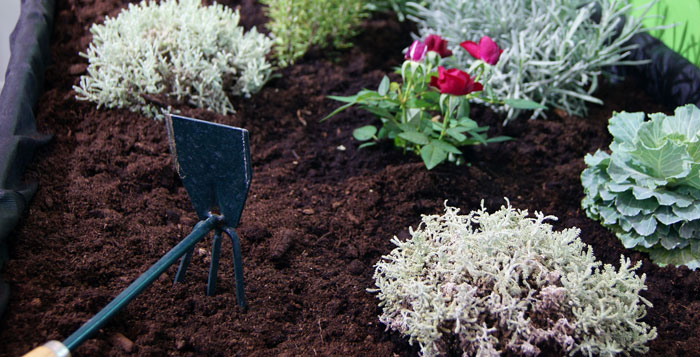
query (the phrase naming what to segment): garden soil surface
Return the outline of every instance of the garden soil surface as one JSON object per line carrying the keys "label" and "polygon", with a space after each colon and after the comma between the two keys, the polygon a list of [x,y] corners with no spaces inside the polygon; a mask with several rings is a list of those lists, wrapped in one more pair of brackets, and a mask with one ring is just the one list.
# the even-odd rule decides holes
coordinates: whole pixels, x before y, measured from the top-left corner
{"label": "garden soil surface", "polygon": [[[591,107],[586,118],[548,112],[548,121],[522,118],[502,127],[502,117],[483,107],[473,107],[472,117],[491,128],[491,133],[513,136],[514,141],[466,149],[467,166],[443,165],[427,172],[419,157],[396,150],[389,142],[359,151],[351,133],[354,128],[379,121],[369,113],[351,109],[323,123],[318,120],[339,105],[327,95],[350,95],[364,88],[375,88],[383,76],[402,61],[401,50],[410,44],[412,26],[380,13],[367,20],[352,49],[328,51],[314,49],[295,65],[284,69],[253,98],[233,98],[236,114],[225,116],[180,105],[184,115],[246,128],[250,131],[254,179],[238,231],[241,235],[248,311],[237,308],[230,241],[224,244],[217,296],[207,297],[205,289],[210,253],[210,238],[197,246],[185,283],[173,285],[174,266],[74,353],[78,355],[206,355],[217,356],[324,355],[413,356],[419,350],[380,323],[376,296],[366,290],[373,287],[373,265],[392,249],[391,237],[408,238],[408,227],[418,225],[422,214],[442,213],[445,201],[467,212],[480,207],[482,199],[489,210],[499,209],[507,196],[514,207],[558,216],[555,228],[579,227],[582,239],[602,262],[618,266],[621,253],[643,263],[638,273],[645,273],[648,289],[642,295],[654,304],[643,321],[658,328],[658,338],[650,343],[650,356],[700,356],[700,271],[654,265],[645,254],[625,249],[611,232],[586,217],[580,205],[583,194],[580,179],[585,154],[610,145],[607,122],[613,111],[671,112],[639,90],[639,80],[631,78],[620,84],[604,84],[598,93],[607,105]],[[13,232],[10,260],[1,275],[13,287],[9,307],[0,324],[0,355],[17,356],[51,339],[64,340],[192,230],[197,218],[171,162],[164,124],[124,110],[96,109],[93,103],[77,101],[71,88],[85,72],[86,60],[77,54],[90,44],[90,24],[118,14],[124,0],[58,0],[52,48],[53,65],[48,68],[45,92],[38,106],[38,129],[55,135],[53,142],[42,150],[25,177],[41,184],[24,221]],[[266,20],[261,6],[253,0],[223,2],[241,10],[243,25],[262,27]],[[547,356],[561,353],[544,347]]]}

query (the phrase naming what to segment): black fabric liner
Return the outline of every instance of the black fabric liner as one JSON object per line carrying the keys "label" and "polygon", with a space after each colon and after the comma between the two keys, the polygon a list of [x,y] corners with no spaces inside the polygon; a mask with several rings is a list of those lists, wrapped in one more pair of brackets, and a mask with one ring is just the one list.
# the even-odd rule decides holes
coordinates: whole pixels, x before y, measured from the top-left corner
{"label": "black fabric liner", "polygon": [[[36,130],[34,109],[42,92],[44,70],[49,63],[49,40],[53,28],[54,0],[23,0],[20,18],[11,36],[11,56],[6,75],[6,81],[0,97],[0,269],[8,258],[7,243],[13,230],[37,188],[37,183],[23,183],[22,175],[27,165],[31,162],[35,149],[50,140],[51,136],[39,134]],[[649,93],[669,107],[675,107],[690,103],[700,106],[700,69],[653,37],[645,33],[634,36],[630,41],[640,46],[627,59],[638,60],[651,59],[649,64],[639,66],[611,68],[613,73],[621,75],[631,74],[642,78]],[[4,312],[9,296],[9,286],[0,280],[0,318]]]}
{"label": "black fabric liner", "polygon": [[682,56],[670,49],[661,41],[647,34],[636,34],[629,42],[639,45],[626,60],[652,60],[648,64],[637,66],[619,66],[612,71],[622,75],[633,75],[644,80],[645,84],[645,90],[652,96],[668,106],[673,108],[687,104],[694,104],[700,108],[700,69]]}
{"label": "black fabric liner", "polygon": [[[42,91],[44,72],[49,60],[49,42],[53,26],[54,0],[22,0],[20,17],[10,37],[11,56],[5,76],[5,82],[0,97],[0,269],[8,258],[8,241],[12,230],[17,223],[37,188],[37,183],[24,183],[21,178],[26,166],[30,163],[35,150],[39,146],[49,141],[51,137],[37,133],[35,122],[35,108]],[[3,313],[9,297],[9,286],[0,280],[0,317]]]}

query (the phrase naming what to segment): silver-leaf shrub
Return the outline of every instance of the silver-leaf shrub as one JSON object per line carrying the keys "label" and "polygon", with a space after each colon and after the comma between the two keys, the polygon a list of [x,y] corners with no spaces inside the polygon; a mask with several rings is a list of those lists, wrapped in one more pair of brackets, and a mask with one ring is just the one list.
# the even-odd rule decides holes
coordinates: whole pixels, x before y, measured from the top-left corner
{"label": "silver-leaf shrub", "polygon": [[[633,63],[624,60],[633,46],[625,43],[641,29],[641,19],[630,16],[630,0],[428,0],[426,6],[414,4],[416,16],[408,16],[418,23],[420,38],[432,34],[439,34],[454,45],[466,40],[477,41],[483,36],[490,36],[505,50],[496,66],[490,83],[499,98],[528,99],[550,107],[557,107],[578,115],[586,113],[585,102],[602,103],[600,99],[593,97],[602,67]],[[465,51],[453,46],[457,67],[468,68],[475,60]],[[511,119],[518,113],[516,109],[506,106],[498,108],[508,111],[507,121]],[[539,108],[532,116],[544,115]],[[621,15],[627,16],[624,23]]]}
{"label": "silver-leaf shrub", "polygon": [[645,343],[656,337],[656,329],[641,321],[651,303],[638,294],[645,289],[645,275],[638,276],[633,272],[640,266],[621,256],[619,270],[596,261],[591,249],[580,241],[578,228],[570,228],[556,233],[544,220],[557,218],[536,213],[534,218],[528,218],[528,211],[516,210],[509,205],[492,214],[486,212],[482,202],[482,209],[460,216],[457,208],[447,207],[444,215],[423,216],[422,222],[416,230],[410,229],[411,238],[404,242],[396,238],[391,241],[398,246],[377,263],[374,276],[378,294],[383,312],[379,318],[387,327],[408,336],[410,343],[419,342],[423,356],[443,355],[458,345],[465,355],[497,355],[504,353],[519,355],[538,355],[542,345],[555,345],[570,354],[607,355],[647,351]]}
{"label": "silver-leaf shrub", "polygon": [[159,4],[154,1],[145,1],[137,5],[131,4],[115,18],[106,18],[103,24],[94,24],[91,28],[93,39],[86,53],[80,53],[89,60],[88,74],[81,77],[79,86],[74,86],[78,99],[91,101],[108,108],[125,107],[151,117],[162,117],[161,111],[143,96],[165,95],[168,101],[185,102],[191,105],[226,114],[235,111],[227,95],[247,95],[257,92],[269,78],[272,68],[265,58],[274,42],[254,28],[246,33],[238,26],[239,13],[219,4],[203,7],[200,0],[163,0]]}
{"label": "silver-leaf shrub", "polygon": [[651,259],[660,265],[685,265],[692,269],[700,268],[700,109],[693,105],[687,105],[676,109],[673,117],[661,113],[651,114],[646,122],[644,113],[617,113],[610,119],[609,130],[613,137],[610,147],[611,155],[599,149],[594,155],[586,154],[585,161],[589,167],[580,175],[586,196],[581,203],[587,215],[614,231],[625,246],[649,252]]}

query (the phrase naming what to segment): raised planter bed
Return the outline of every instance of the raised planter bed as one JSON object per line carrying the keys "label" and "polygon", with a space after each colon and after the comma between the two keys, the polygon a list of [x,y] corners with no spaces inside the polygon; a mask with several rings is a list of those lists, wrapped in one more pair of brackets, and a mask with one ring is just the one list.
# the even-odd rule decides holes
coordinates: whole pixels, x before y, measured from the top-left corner
{"label": "raised planter bed", "polygon": [[[650,355],[700,355],[700,271],[654,265],[644,254],[624,249],[613,234],[584,215],[580,203],[583,193],[579,176],[585,166],[582,156],[610,144],[607,122],[613,111],[672,112],[673,107],[657,102],[641,89],[650,81],[637,74],[618,84],[606,83],[598,94],[607,104],[603,107],[591,107],[587,118],[550,115],[549,120],[518,119],[503,128],[497,114],[477,106],[471,114],[482,124],[491,125],[493,133],[512,136],[516,140],[467,150],[467,166],[444,165],[427,172],[417,156],[404,155],[389,144],[358,150],[351,130],[377,120],[366,112],[352,109],[322,124],[317,121],[338,105],[325,97],[331,94],[349,95],[365,87],[372,87],[402,59],[397,54],[411,42],[409,25],[379,14],[366,22],[363,33],[353,40],[355,47],[334,57],[323,51],[313,51],[250,99],[235,98],[236,115],[223,116],[199,109],[181,108],[184,115],[247,128],[252,142],[254,180],[240,228],[250,311],[242,312],[236,304],[230,246],[225,246],[216,297],[204,295],[209,255],[208,243],[197,247],[186,283],[173,286],[174,267],[140,296],[98,334],[75,352],[81,355],[284,355],[415,355],[417,349],[377,321],[377,299],[365,290],[373,286],[373,264],[392,249],[391,236],[408,237],[407,227],[420,222],[420,215],[441,212],[445,200],[466,211],[478,208],[482,199],[491,211],[498,208],[507,196],[514,207],[537,210],[559,217],[556,228],[580,227],[582,240],[592,246],[597,259],[617,266],[621,253],[643,263],[649,289],[642,294],[654,304],[644,321],[658,328],[659,337],[650,343]],[[50,339],[63,340],[189,232],[197,217],[171,164],[164,125],[125,110],[97,110],[94,104],[75,100],[71,89],[87,66],[78,53],[90,43],[89,25],[118,13],[121,1],[95,0],[88,6],[77,0],[59,0],[56,4],[55,30],[51,46],[52,64],[48,68],[37,112],[38,131],[56,135],[27,171],[25,179],[41,183],[27,215],[11,236],[11,259],[3,268],[2,277],[13,288],[8,309],[0,323],[0,355],[19,355]],[[266,19],[256,1],[223,1],[240,9],[244,26],[263,25]]]}

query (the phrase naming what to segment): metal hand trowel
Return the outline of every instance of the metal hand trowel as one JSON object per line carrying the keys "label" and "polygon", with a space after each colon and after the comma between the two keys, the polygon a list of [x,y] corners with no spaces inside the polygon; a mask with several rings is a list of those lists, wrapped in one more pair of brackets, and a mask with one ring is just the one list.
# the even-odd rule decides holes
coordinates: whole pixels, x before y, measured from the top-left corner
{"label": "metal hand trowel", "polygon": [[237,300],[240,307],[245,309],[247,305],[245,297],[240,243],[239,238],[234,229],[238,225],[252,180],[252,171],[248,131],[244,129],[169,114],[166,118],[166,124],[173,161],[200,219],[193,231],[152,266],[97,314],[64,341],[50,341],[24,356],[70,356],[70,352],[76,348],[100,328],[115,314],[146,288],[179,259],[182,258],[174,282],[183,281],[192,256],[194,245],[203,239],[209,232],[214,231],[212,255],[207,286],[207,295],[214,295],[223,233],[229,236],[233,245]]}

